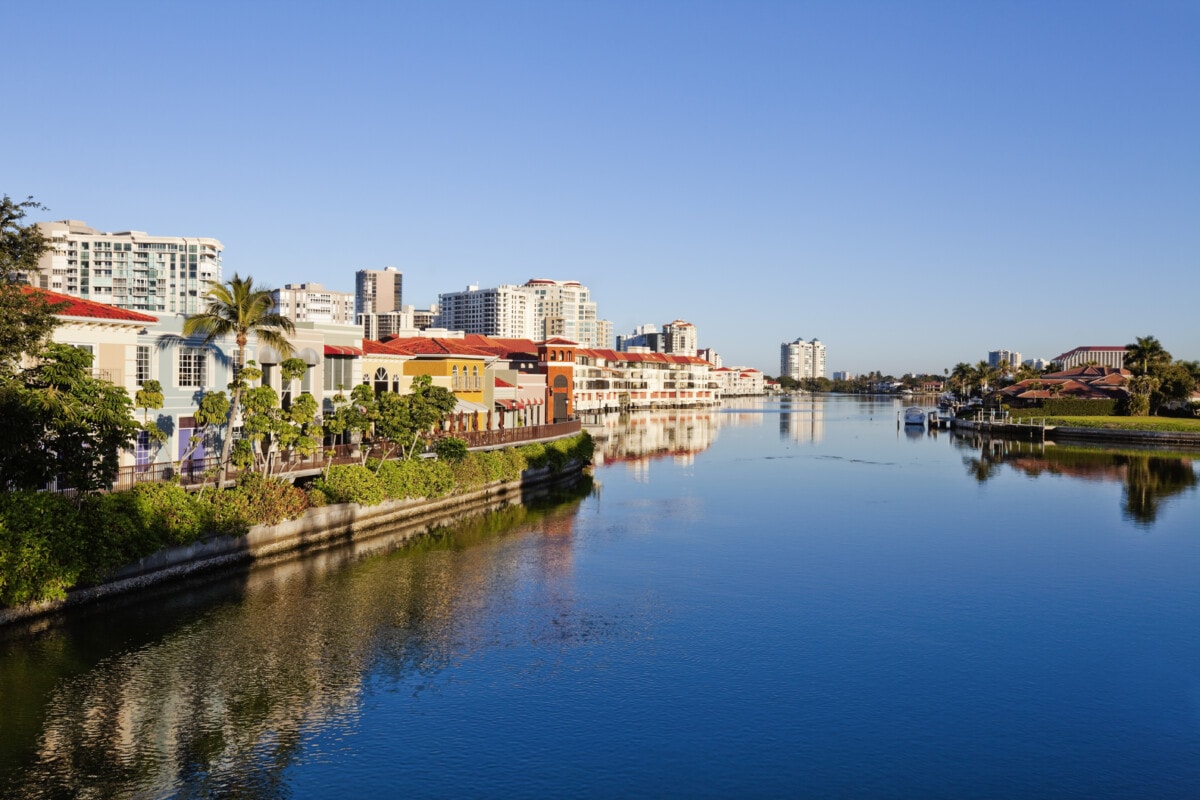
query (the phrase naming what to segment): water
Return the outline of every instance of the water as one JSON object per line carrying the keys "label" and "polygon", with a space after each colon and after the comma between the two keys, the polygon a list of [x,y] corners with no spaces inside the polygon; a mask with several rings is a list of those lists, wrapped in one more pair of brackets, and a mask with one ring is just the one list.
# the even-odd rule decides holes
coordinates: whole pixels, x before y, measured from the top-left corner
{"label": "water", "polygon": [[716,413],[677,412],[611,422],[593,484],[543,507],[506,510],[404,550],[379,541],[233,576],[116,608],[95,609],[41,635],[0,638],[0,795],[23,797],[615,797],[1200,797],[1200,524],[1196,465],[1179,455],[977,442],[898,429],[894,402],[839,398],[788,403],[750,401]]}

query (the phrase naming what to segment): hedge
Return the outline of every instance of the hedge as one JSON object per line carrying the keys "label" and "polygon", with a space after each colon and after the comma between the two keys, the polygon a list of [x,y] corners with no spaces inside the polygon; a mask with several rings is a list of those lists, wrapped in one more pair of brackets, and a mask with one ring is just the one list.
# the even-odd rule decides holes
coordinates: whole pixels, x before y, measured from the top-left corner
{"label": "hedge", "polygon": [[590,462],[594,448],[591,437],[584,432],[570,439],[492,451],[474,451],[458,462],[418,459],[386,462],[378,467],[378,475],[359,465],[333,466],[305,492],[285,481],[252,473],[243,476],[236,487],[222,491],[206,490],[194,495],[175,483],[145,483],[126,491],[85,496],[77,501],[63,495],[33,492],[0,493],[0,607],[64,598],[69,588],[97,583],[112,571],[169,546],[187,544],[215,534],[242,535],[254,524],[273,524],[300,516],[307,508],[331,502],[375,505],[386,499],[433,498],[473,489],[491,482],[517,480],[524,470],[549,465],[559,469],[572,460]]}

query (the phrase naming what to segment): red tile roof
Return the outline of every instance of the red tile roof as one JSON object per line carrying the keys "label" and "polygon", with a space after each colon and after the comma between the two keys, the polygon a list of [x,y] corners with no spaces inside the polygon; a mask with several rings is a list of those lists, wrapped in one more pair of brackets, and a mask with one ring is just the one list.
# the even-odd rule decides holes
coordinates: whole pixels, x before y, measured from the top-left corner
{"label": "red tile roof", "polygon": [[85,299],[27,286],[20,290],[25,294],[40,294],[53,304],[65,303],[66,305],[55,312],[57,316],[89,319],[108,320],[148,324],[158,323],[157,317]]}

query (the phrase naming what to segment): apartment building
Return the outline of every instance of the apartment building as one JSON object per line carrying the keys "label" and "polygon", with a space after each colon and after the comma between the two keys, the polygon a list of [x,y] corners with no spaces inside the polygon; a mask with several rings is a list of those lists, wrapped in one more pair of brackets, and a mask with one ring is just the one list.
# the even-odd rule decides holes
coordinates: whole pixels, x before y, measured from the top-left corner
{"label": "apartment building", "polygon": [[1007,362],[1010,369],[1014,369],[1022,363],[1022,358],[1020,352],[1004,349],[997,349],[999,350],[989,351],[987,361],[990,367],[994,368],[998,368],[1002,362]]}
{"label": "apartment building", "polygon": [[351,293],[329,290],[319,283],[301,283],[299,284],[287,284],[281,289],[272,290],[272,297],[276,305],[277,312],[295,322],[312,322],[345,325],[355,324],[355,316],[354,312],[356,297]]}
{"label": "apartment building", "polygon": [[507,285],[485,289],[472,285],[464,291],[439,294],[437,327],[502,338],[543,339],[538,333],[540,329],[536,315],[536,298],[522,287]]}
{"label": "apartment building", "polygon": [[403,274],[392,265],[380,270],[357,270],[355,278],[355,293],[354,314],[385,313],[402,310],[403,304],[402,290]]}
{"label": "apartment building", "polygon": [[611,322],[598,319],[596,303],[590,299],[590,290],[576,281],[562,281],[538,278],[529,280],[521,288],[535,298],[534,312],[537,322],[536,337],[543,340],[559,337],[578,343],[583,347],[607,347],[612,337]]}
{"label": "apartment building", "polygon": [[795,380],[824,377],[826,361],[826,348],[819,340],[815,338],[807,342],[800,338],[793,342],[781,344],[781,358],[780,375],[790,377]]}
{"label": "apartment building", "polygon": [[77,219],[38,223],[38,228],[52,246],[39,260],[40,274],[32,277],[34,285],[40,288],[137,312],[153,314],[193,314],[202,310],[204,294],[210,281],[222,282],[222,244],[216,238],[153,236],[141,231],[102,232]]}
{"label": "apartment building", "polygon": [[664,352],[675,354],[696,355],[698,348],[698,336],[696,327],[691,323],[678,319],[663,326],[663,338]]}

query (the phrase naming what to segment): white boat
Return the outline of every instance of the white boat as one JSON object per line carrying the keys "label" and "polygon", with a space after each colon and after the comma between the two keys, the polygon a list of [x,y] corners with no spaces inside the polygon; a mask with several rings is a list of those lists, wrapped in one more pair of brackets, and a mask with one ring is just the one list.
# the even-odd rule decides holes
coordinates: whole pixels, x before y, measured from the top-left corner
{"label": "white boat", "polygon": [[904,425],[924,425],[926,417],[924,409],[917,406],[910,406],[905,409],[903,413]]}

